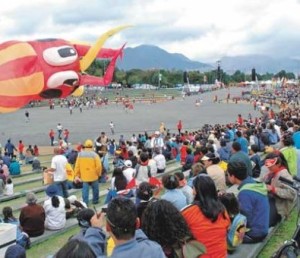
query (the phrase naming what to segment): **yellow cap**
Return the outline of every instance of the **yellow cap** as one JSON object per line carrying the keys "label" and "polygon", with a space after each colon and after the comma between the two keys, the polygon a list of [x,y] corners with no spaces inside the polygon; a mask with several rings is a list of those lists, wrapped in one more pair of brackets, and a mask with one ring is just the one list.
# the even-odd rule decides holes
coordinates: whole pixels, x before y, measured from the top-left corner
{"label": "yellow cap", "polygon": [[89,139],[87,139],[84,144],[84,147],[87,148],[92,148],[93,146],[93,141]]}

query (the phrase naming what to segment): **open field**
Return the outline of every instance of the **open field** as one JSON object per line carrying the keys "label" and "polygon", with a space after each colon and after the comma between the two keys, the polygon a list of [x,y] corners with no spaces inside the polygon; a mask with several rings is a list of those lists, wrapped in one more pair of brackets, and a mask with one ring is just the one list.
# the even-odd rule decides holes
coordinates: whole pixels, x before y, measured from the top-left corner
{"label": "open field", "polygon": [[[64,128],[68,128],[70,132],[69,141],[74,144],[81,142],[88,138],[95,139],[103,131],[107,133],[109,137],[117,139],[121,133],[127,137],[134,133],[138,133],[146,131],[151,134],[158,129],[161,122],[165,123],[166,128],[170,129],[171,132],[175,132],[177,122],[180,118],[183,123],[183,130],[189,130],[196,129],[205,124],[227,123],[236,121],[237,114],[241,113],[243,117],[247,118],[249,112],[255,117],[260,115],[258,111],[254,111],[250,105],[240,104],[213,103],[213,96],[217,95],[219,100],[227,96],[228,90],[224,89],[219,91],[209,92],[204,94],[191,96],[184,99],[180,98],[154,104],[136,103],[133,112],[126,113],[121,104],[116,105],[115,103],[96,109],[84,110],[81,114],[78,109],[73,109],[73,115],[69,115],[69,109],[57,107],[52,111],[47,107],[40,107],[28,108],[30,115],[30,122],[26,123],[25,118],[25,108],[13,113],[0,114],[0,142],[3,146],[9,137],[16,144],[21,138],[25,144],[44,146],[50,145],[48,133],[51,128],[56,129],[56,125],[60,122]],[[246,89],[232,88],[230,91],[231,96],[240,96],[241,91]],[[109,121],[113,121],[115,125],[115,135],[110,135]],[[200,107],[195,107],[195,100],[200,97],[204,100]]]}

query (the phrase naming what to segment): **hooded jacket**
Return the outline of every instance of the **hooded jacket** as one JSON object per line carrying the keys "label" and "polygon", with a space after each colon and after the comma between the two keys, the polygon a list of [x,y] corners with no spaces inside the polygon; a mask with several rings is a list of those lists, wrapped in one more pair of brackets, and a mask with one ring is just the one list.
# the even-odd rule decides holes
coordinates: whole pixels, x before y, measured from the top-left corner
{"label": "hooded jacket", "polygon": [[238,189],[239,189],[238,200],[239,200],[240,208],[241,213],[246,216],[247,220],[247,228],[251,229],[247,234],[252,237],[263,237],[268,234],[269,222],[269,203],[267,193],[267,186],[263,183],[259,183],[254,180],[250,177],[247,177],[241,184]]}

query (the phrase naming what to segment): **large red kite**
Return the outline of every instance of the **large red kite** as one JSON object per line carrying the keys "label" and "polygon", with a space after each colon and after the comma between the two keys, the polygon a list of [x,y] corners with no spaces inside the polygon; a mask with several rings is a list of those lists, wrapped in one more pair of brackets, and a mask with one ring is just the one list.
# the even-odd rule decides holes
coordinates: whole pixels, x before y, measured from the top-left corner
{"label": "large red kite", "polygon": [[[102,47],[107,39],[128,26],[121,26],[108,31],[101,36],[93,46],[82,44],[74,43],[60,39],[45,39],[25,42],[19,41],[11,41],[0,44],[0,113],[11,112],[19,109],[33,100],[37,100],[55,98],[63,98],[77,91],[82,93],[82,88],[84,84],[106,86],[111,82],[117,59],[122,53],[124,46],[119,49],[106,49]],[[97,77],[86,74],[84,72],[96,58],[102,58],[111,59],[103,77]]]}

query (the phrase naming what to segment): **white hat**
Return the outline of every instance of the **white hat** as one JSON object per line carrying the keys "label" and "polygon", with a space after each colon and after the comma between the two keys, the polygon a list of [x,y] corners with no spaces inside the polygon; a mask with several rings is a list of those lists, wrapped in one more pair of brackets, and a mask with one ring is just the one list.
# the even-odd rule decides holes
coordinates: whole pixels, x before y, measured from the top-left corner
{"label": "white hat", "polygon": [[161,133],[159,131],[155,131],[155,134],[158,135]]}
{"label": "white hat", "polygon": [[69,196],[67,199],[71,202],[69,203],[74,203],[77,199],[78,198],[74,195]]}
{"label": "white hat", "polygon": [[126,167],[132,167],[132,163],[131,160],[126,160],[124,163]]}

